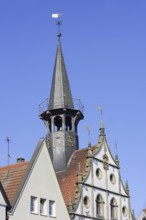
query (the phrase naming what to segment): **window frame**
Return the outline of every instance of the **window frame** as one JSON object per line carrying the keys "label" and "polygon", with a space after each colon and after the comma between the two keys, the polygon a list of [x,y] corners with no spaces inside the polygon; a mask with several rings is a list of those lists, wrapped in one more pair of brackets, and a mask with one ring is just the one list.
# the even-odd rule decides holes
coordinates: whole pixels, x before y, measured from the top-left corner
{"label": "window frame", "polygon": [[99,194],[98,194],[96,198],[96,216],[99,217],[103,217],[104,215],[104,204],[102,196]]}
{"label": "window frame", "polygon": [[53,200],[49,200],[49,216],[52,217],[56,217],[56,202]]}
{"label": "window frame", "polygon": [[30,199],[30,212],[33,214],[38,214],[38,198],[35,196],[31,196]]}
{"label": "window frame", "polygon": [[85,208],[88,209],[90,208],[90,202],[91,204],[89,196],[85,195],[87,196],[84,196],[83,201]]}
{"label": "window frame", "polygon": [[47,213],[47,209],[46,204],[47,204],[47,200],[43,198],[40,198],[40,215],[45,215],[46,217]]}
{"label": "window frame", "polygon": [[115,199],[116,198],[112,198],[110,203],[111,207],[111,219],[117,219],[118,214],[118,210],[117,207],[118,209],[117,203]]}

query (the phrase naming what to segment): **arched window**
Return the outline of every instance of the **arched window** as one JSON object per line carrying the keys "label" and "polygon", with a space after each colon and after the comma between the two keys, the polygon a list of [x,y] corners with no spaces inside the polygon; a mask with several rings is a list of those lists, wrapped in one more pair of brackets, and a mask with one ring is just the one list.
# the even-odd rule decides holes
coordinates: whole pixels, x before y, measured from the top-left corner
{"label": "arched window", "polygon": [[113,197],[110,204],[111,206],[111,219],[117,219],[117,207],[118,207],[115,199]]}
{"label": "arched window", "polygon": [[62,130],[62,118],[60,116],[56,116],[54,119],[54,130],[57,131]]}
{"label": "arched window", "polygon": [[72,130],[71,118],[72,117],[68,116],[67,115],[65,123],[66,127],[67,132],[68,131]]}
{"label": "arched window", "polygon": [[104,211],[103,208],[104,210],[103,204],[104,204],[102,196],[99,194],[98,196],[97,194],[96,203],[96,214],[99,218],[99,216],[103,216]]}

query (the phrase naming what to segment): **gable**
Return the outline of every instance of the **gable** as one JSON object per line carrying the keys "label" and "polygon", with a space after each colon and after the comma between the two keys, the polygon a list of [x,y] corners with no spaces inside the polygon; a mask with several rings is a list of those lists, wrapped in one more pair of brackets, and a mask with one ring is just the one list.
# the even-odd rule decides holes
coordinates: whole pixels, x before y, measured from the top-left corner
{"label": "gable", "polygon": [[[67,219],[69,218],[60,190],[52,164],[45,141],[43,140],[44,139],[40,140],[32,158],[29,164],[28,169],[26,173],[23,181],[16,196],[11,212],[9,213],[10,217],[11,220],[15,219],[27,219],[34,218],[34,214],[30,212],[30,203],[31,197],[33,197],[37,199],[37,207],[36,214],[39,216],[40,220],[43,218],[40,214],[40,201],[42,200],[46,201],[46,216],[48,216],[49,201],[54,201],[56,204],[56,216],[60,216],[62,220],[63,219]],[[21,214],[23,211],[23,218]]]}
{"label": "gable", "polygon": [[93,156],[99,160],[104,161],[102,160],[107,160],[110,165],[117,167],[117,164],[116,164],[114,159],[109,149],[108,145],[106,141],[103,141],[98,150],[97,153],[93,154],[95,155]]}
{"label": "gable", "polygon": [[6,195],[5,194],[2,186],[0,182],[0,206],[7,206],[6,197]]}

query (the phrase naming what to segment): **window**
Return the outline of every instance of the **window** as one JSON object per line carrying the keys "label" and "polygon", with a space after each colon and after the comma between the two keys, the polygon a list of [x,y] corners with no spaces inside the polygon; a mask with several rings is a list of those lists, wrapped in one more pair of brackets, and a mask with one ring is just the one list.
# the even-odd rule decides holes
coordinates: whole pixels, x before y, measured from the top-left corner
{"label": "window", "polygon": [[54,119],[54,127],[55,125],[54,129],[56,129],[53,131],[58,131],[62,130],[62,118],[60,116],[56,116]]}
{"label": "window", "polygon": [[102,173],[101,169],[97,168],[96,173],[97,178],[100,179],[102,178]]}
{"label": "window", "polygon": [[68,116],[67,115],[65,123],[66,127],[66,131],[71,131],[72,129],[72,125],[71,118],[72,117]]}
{"label": "window", "polygon": [[83,201],[86,208],[89,208],[90,206],[90,200],[88,196],[85,196]]}
{"label": "window", "polygon": [[103,212],[104,214],[103,209],[103,205],[104,203],[101,195],[98,195],[96,199],[96,213],[98,217],[101,216],[103,216]]}
{"label": "window", "polygon": [[46,199],[42,199],[41,197],[40,202],[40,214],[42,215],[46,215]]}
{"label": "window", "polygon": [[50,199],[49,204],[49,216],[51,216],[55,217],[56,213],[55,215],[55,201],[51,201]]}
{"label": "window", "polygon": [[31,196],[30,201],[30,209],[31,213],[37,213],[37,197]]}
{"label": "window", "polygon": [[125,206],[122,208],[122,212],[125,217],[127,216],[127,211],[128,213],[126,206]]}
{"label": "window", "polygon": [[110,175],[110,180],[112,184],[115,184],[116,180],[115,175],[113,174]]}
{"label": "window", "polygon": [[111,201],[110,206],[111,204],[111,219],[117,219],[117,207],[118,207],[115,199],[113,198]]}

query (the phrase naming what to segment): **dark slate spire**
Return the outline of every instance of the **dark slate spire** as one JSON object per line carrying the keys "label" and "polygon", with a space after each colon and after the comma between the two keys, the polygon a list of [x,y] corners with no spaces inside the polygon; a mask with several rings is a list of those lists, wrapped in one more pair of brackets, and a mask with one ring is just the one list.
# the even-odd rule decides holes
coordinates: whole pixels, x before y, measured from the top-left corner
{"label": "dark slate spire", "polygon": [[[60,41],[61,33],[58,33],[58,43],[55,62],[54,68],[53,75],[51,90],[49,103],[46,110],[41,113],[40,117],[46,125],[47,129],[47,136],[46,134],[47,145],[49,149],[50,156],[55,170],[56,172],[60,171],[65,170],[68,165],[70,158],[75,150],[79,149],[78,130],[78,122],[84,118],[82,110],[83,110],[80,101],[77,104],[77,109],[74,108],[70,86],[65,65]],[[43,110],[43,104],[41,108]],[[59,25],[61,24],[57,23]]]}
{"label": "dark slate spire", "polygon": [[58,45],[56,55],[55,63],[54,67],[52,84],[49,103],[48,109],[50,110],[53,109],[65,108],[74,109],[74,105],[73,103],[71,91],[67,74],[67,72],[65,64],[63,55],[60,41],[61,33],[58,33]]}

